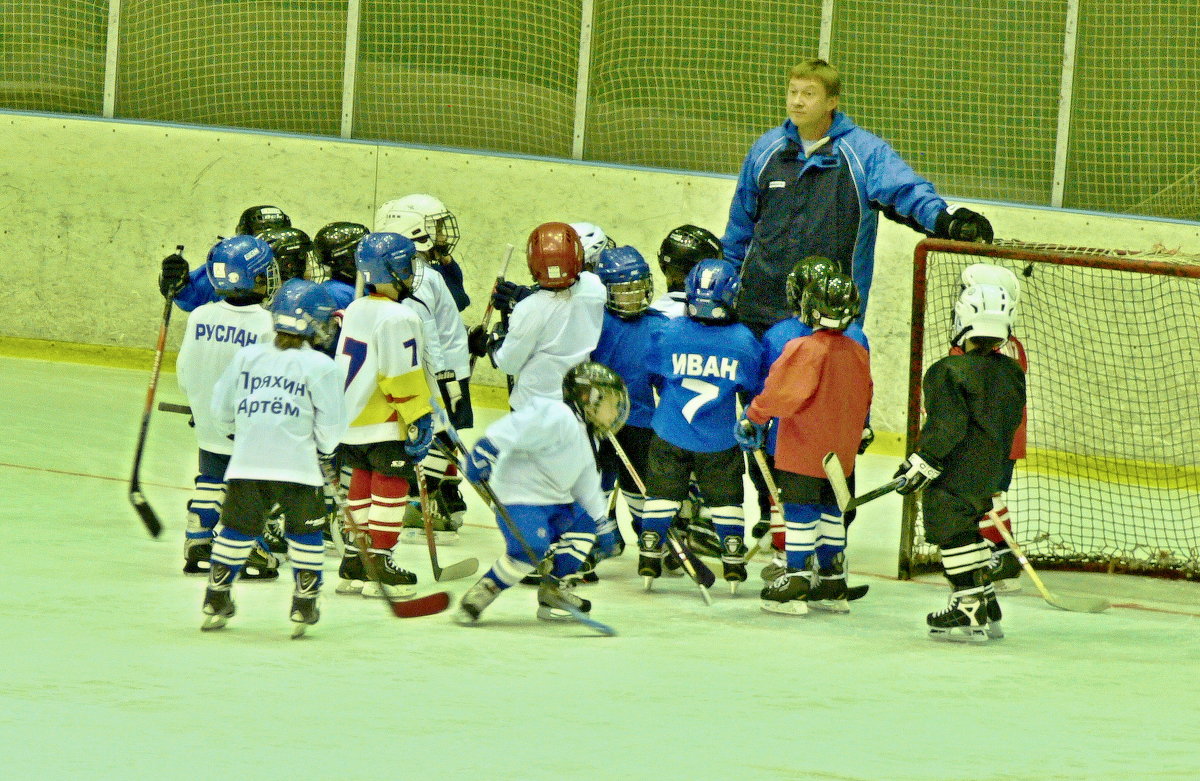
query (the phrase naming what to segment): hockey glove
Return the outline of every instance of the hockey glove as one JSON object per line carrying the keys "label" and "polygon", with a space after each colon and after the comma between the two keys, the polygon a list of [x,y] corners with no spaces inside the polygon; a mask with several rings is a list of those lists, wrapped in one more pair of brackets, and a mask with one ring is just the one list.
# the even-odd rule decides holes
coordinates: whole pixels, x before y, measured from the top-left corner
{"label": "hockey glove", "polygon": [[738,444],[743,450],[749,452],[762,448],[765,440],[766,432],[766,425],[752,422],[743,411],[742,416],[735,425],[734,434]]}
{"label": "hockey glove", "polygon": [[537,288],[526,287],[507,280],[498,282],[492,296],[492,303],[495,309],[502,313],[511,312],[516,304],[533,293]]}
{"label": "hockey glove", "polygon": [[935,237],[968,242],[978,241],[986,243],[991,243],[993,239],[993,228],[985,216],[961,206],[953,205],[937,216],[935,224]]}
{"label": "hockey glove", "polygon": [[465,456],[464,463],[464,472],[469,482],[476,484],[489,480],[499,454],[495,444],[486,437],[479,439],[470,453]]}
{"label": "hockey glove", "polygon": [[160,292],[166,299],[174,299],[189,283],[190,268],[186,260],[177,252],[163,259],[158,283]]}
{"label": "hockey glove", "polygon": [[[338,474],[334,464],[334,454],[327,454],[318,452],[318,458],[324,482],[323,488],[325,495],[327,512],[333,512],[344,503],[345,490],[341,487]],[[339,493],[344,501],[339,501]]]}
{"label": "hockey glove", "polygon": [[449,413],[456,413],[457,409],[462,397],[462,391],[457,378],[456,373],[452,370],[445,370],[436,374],[436,378],[443,398],[446,402]]}
{"label": "hockey glove", "polygon": [[477,325],[470,329],[468,333],[468,349],[471,355],[477,358],[487,356],[491,337],[489,333],[485,331],[482,325]]}
{"label": "hockey glove", "polygon": [[615,554],[617,525],[615,518],[605,516],[595,520],[597,535],[593,551],[597,561],[611,557]]}
{"label": "hockey glove", "polygon": [[914,452],[907,460],[903,462],[895,473],[894,477],[903,477],[906,481],[901,487],[897,489],[897,493],[904,495],[916,492],[924,488],[928,482],[936,479],[941,473],[941,467]]}
{"label": "hockey glove", "polygon": [[875,434],[872,428],[868,425],[866,425],[863,430],[859,446],[857,452],[860,455],[864,454],[874,441],[875,439]]}
{"label": "hockey glove", "polygon": [[405,451],[411,460],[415,463],[425,458],[429,451],[433,440],[433,422],[432,415],[424,415],[408,426],[408,440],[404,444]]}

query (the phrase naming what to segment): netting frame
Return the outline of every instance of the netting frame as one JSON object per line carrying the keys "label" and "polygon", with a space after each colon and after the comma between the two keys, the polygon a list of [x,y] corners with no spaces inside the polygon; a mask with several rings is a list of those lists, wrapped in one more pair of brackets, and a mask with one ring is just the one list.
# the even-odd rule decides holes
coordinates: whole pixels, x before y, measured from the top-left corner
{"label": "netting frame", "polygon": [[[928,238],[918,243],[913,254],[912,296],[905,457],[915,451],[922,423],[924,358],[930,255],[940,252],[974,256],[984,263],[990,258],[1035,263],[1050,263],[1132,273],[1143,273],[1196,279],[1200,285],[1200,264],[1194,256],[1174,260],[1170,254],[1022,242],[1013,240],[999,240],[993,244],[971,243]],[[1040,568],[1145,575],[1176,579],[1200,580],[1200,573],[1139,562],[1135,565],[1118,558],[1105,561],[1081,560],[1039,555],[1026,551],[1029,561]],[[904,581],[921,575],[941,572],[940,556],[918,552],[916,534],[920,503],[919,493],[904,496],[898,558],[898,577]]]}

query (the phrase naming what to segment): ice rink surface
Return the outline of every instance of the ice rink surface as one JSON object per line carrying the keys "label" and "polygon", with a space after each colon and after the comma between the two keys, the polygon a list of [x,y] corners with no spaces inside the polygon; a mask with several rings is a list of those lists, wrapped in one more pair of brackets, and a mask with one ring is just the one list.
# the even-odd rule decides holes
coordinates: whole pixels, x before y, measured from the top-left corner
{"label": "ice rink surface", "polygon": [[[757,566],[736,598],[719,581],[709,608],[687,580],[659,579],[654,593],[643,593],[633,551],[600,566],[601,583],[583,588],[596,618],[614,626],[620,635],[602,639],[575,625],[536,621],[534,589],[518,586],[499,597],[477,628],[458,627],[445,615],[398,620],[380,602],[335,595],[336,558],[327,557],[321,622],[302,641],[289,640],[290,572],[275,582],[236,584],[237,615],[224,631],[199,632],[203,580],[180,573],[184,510],[195,463],[195,442],[183,416],[156,411],[142,472],[143,490],[167,527],[159,540],[149,538],[127,500],[127,483],[148,377],[145,372],[0,357],[0,430],[4,447],[0,515],[0,775],[5,779],[539,779],[1188,779],[1200,778],[1200,584],[1092,574],[1044,572],[1051,591],[1107,595],[1115,607],[1099,615],[1059,612],[1039,598],[1026,576],[1024,592],[1004,599],[1006,639],[980,647],[933,643],[924,633],[924,615],[945,605],[947,589],[936,576],[915,583],[894,580],[900,501],[892,495],[864,507],[850,533],[851,582],[872,586],[850,615],[779,616],[759,611]],[[502,550],[501,536],[475,496],[459,546],[440,549],[442,566],[475,555],[484,571]],[[897,458],[869,455],[860,462],[859,490],[889,480]],[[401,546],[401,564],[419,573],[421,594],[434,589],[424,546]],[[182,402],[171,374],[164,374],[159,399]],[[476,578],[439,584],[457,598]]]}

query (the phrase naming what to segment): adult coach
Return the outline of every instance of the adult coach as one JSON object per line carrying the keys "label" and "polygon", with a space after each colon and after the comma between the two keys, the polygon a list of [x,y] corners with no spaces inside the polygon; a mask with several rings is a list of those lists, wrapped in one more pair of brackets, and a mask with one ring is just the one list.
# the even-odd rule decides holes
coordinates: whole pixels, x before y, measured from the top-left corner
{"label": "adult coach", "polygon": [[763,134],[753,145],[743,162],[722,242],[726,259],[741,267],[741,291],[737,306],[740,320],[760,336],[773,324],[792,315],[786,296],[786,276],[798,259],[816,254],[832,259],[855,281],[865,314],[870,294],[879,211],[894,220],[929,235],[958,240],[991,242],[994,233],[986,217],[963,207],[949,207],[930,183],[915,173],[885,141],[859,127],[838,108],[841,86],[839,73],[824,60],[812,59],[790,68],[787,78],[786,121]]}

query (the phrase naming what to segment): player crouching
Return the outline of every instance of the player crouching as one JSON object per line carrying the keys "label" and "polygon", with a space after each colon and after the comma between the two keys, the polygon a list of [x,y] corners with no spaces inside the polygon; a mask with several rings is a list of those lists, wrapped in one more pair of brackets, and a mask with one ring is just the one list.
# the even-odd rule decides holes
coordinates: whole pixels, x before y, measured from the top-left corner
{"label": "player crouching", "polygon": [[455,620],[462,624],[473,624],[502,591],[518,582],[545,558],[546,568],[538,594],[538,619],[561,620],[571,616],[556,605],[568,604],[587,614],[591,603],[571,593],[564,578],[575,573],[595,544],[604,556],[613,550],[615,526],[609,525],[594,454],[594,439],[619,431],[629,412],[629,397],[621,377],[604,365],[585,361],[568,370],[562,382],[562,401],[541,396],[530,397],[520,408],[490,425],[464,461],[466,478],[476,484],[490,482],[509,519],[497,508],[497,522],[506,542],[506,552],[462,598]]}
{"label": "player crouching", "polygon": [[952,589],[947,608],[927,615],[930,638],[938,640],[982,642],[1002,637],[1000,606],[985,571],[990,562],[990,549],[979,528],[979,518],[991,509],[993,494],[1006,476],[1014,435],[1021,422],[1026,398],[1024,372],[1015,360],[995,350],[1009,338],[1016,310],[1014,299],[1002,286],[978,283],[963,290],[955,306],[955,334],[951,345],[962,347],[963,354],[945,356],[928,368],[923,381],[924,405],[927,415],[916,450],[895,473],[908,479],[899,492],[905,494],[925,488],[922,503],[926,541],[939,547],[946,577]]}
{"label": "player crouching", "polygon": [[314,282],[293,278],[280,289],[272,304],[275,341],[248,345],[239,351],[214,388],[212,412],[234,440],[233,451],[226,471],[227,493],[221,512],[221,527],[213,542],[208,584],[203,605],[203,630],[221,629],[235,612],[231,589],[274,507],[283,509],[285,538],[296,584],[289,616],[294,623],[293,638],[318,621],[317,597],[320,590],[325,546],[322,533],[325,515],[324,477],[318,458],[330,458],[346,426],[341,375],[331,358],[312,348],[315,341],[325,337],[327,324],[334,311],[334,299]]}

